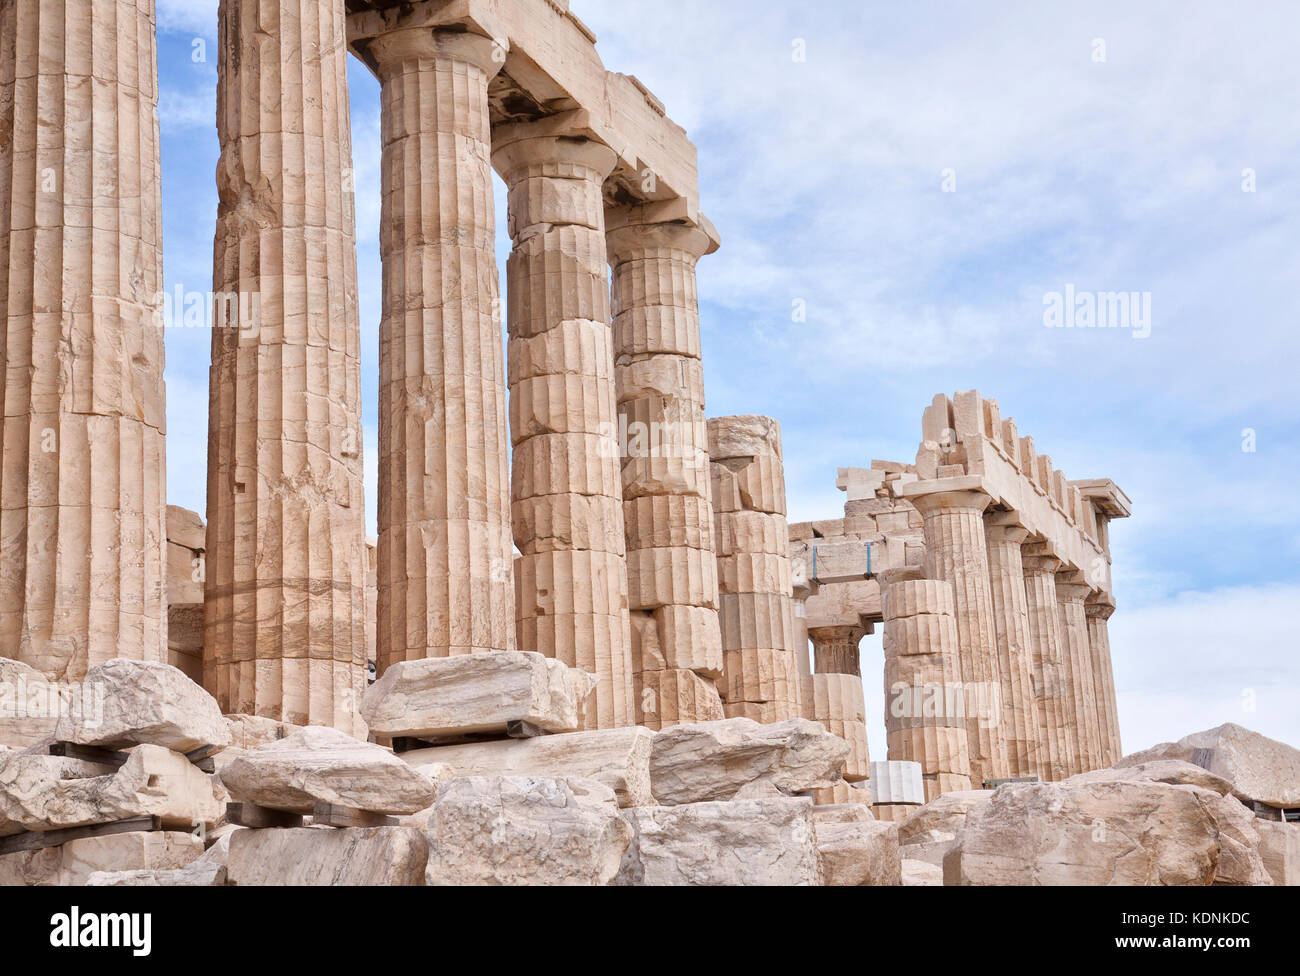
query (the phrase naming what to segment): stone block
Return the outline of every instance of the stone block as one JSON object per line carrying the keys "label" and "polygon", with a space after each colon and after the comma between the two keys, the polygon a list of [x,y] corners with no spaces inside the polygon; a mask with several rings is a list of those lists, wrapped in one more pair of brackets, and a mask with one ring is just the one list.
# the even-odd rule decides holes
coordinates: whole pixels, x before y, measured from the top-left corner
{"label": "stone block", "polygon": [[423,886],[429,850],[424,837],[416,828],[397,826],[372,828],[338,828],[316,827],[243,830],[231,836],[227,870],[228,884],[239,886]]}
{"label": "stone block", "polygon": [[638,808],[624,812],[635,832],[613,884],[620,885],[671,886],[688,885],[783,885],[816,886],[824,882],[812,818],[812,802],[805,798],[772,798],[696,803],[679,806]]}
{"label": "stone block", "polygon": [[434,740],[474,734],[495,733],[504,736],[510,723],[523,722],[547,732],[570,732],[580,728],[583,704],[597,682],[594,676],[534,652],[504,651],[396,662],[366,691],[360,710],[372,733],[382,737],[408,736]]}
{"label": "stone block", "polygon": [[814,828],[826,886],[897,886],[902,884],[901,863],[898,840],[898,828],[895,824],[873,820],[854,822],[828,822],[815,819]]}
{"label": "stone block", "polygon": [[620,814],[615,795],[608,786],[590,779],[512,777],[459,777],[443,785],[430,814],[426,833],[429,852],[427,883],[431,885],[491,885],[604,886],[614,879],[633,832]]}

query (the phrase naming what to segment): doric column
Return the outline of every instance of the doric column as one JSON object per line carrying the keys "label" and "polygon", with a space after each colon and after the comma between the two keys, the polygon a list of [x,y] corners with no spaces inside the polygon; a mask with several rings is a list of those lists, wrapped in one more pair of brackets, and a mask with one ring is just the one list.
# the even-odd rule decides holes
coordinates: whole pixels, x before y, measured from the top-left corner
{"label": "doric column", "polygon": [[167,661],[165,577],[165,413],[157,73],[153,0],[66,3],[9,0],[0,4],[0,401],[3,405],[0,478],[0,653],[62,680],[81,681],[89,667],[115,657]]}
{"label": "doric column", "polygon": [[1001,694],[996,635],[983,514],[992,498],[980,490],[955,490],[908,496],[924,519],[925,551],[925,573],[928,578],[947,580],[953,586],[962,676],[966,690],[968,731],[972,780],[978,788],[985,781],[1006,777],[1008,769],[1005,734],[999,699]]}
{"label": "doric column", "polygon": [[1088,585],[1065,581],[1067,577],[1057,576],[1057,598],[1061,613],[1064,656],[1068,666],[1070,687],[1078,730],[1079,751],[1076,759],[1077,773],[1101,768],[1102,744],[1092,665],[1092,656],[1085,607],[1085,603],[1092,589]]}
{"label": "doric column", "polygon": [[1029,622],[1021,548],[1028,535],[1026,528],[1000,522],[1003,513],[997,513],[986,519],[986,535],[999,664],[1001,692],[1001,731],[1006,741],[1010,776],[1016,777],[1040,776],[1037,724],[1034,702],[1032,655],[1029,634]]}
{"label": "doric column", "polygon": [[214,253],[214,289],[218,294],[210,379],[207,556],[204,683],[226,712],[248,712],[300,724],[325,724],[351,733],[357,726],[355,709],[365,684],[365,560],[359,342],[344,0],[222,0],[217,123],[222,150],[217,176],[220,199]]}
{"label": "doric column", "polygon": [[816,673],[830,673],[860,676],[859,648],[861,640],[867,633],[866,628],[858,626],[812,627],[807,631],[812,642]]}
{"label": "doric column", "polygon": [[1033,663],[1034,695],[1040,737],[1040,750],[1045,759],[1039,763],[1039,775],[1050,781],[1058,781],[1072,775],[1075,759],[1075,740],[1072,733],[1073,700],[1069,696],[1063,657],[1063,646],[1059,623],[1055,574],[1061,562],[1051,556],[1025,553],[1022,558],[1029,625],[1029,637]]}
{"label": "doric column", "polygon": [[845,781],[856,782],[867,780],[870,775],[870,761],[866,722],[865,696],[860,674],[859,643],[869,630],[862,626],[811,627],[808,632],[814,647],[815,674],[801,678],[801,697],[803,717],[819,722],[833,734],[845,740],[851,746],[844,772]]}
{"label": "doric column", "polygon": [[488,84],[503,66],[502,48],[491,39],[471,32],[405,28],[370,39],[366,48],[381,82],[383,173],[381,241],[384,293],[380,348],[377,652],[380,673],[394,662],[508,649],[514,628],[506,396],[495,236]]}
{"label": "doric column", "polygon": [[792,596],[793,584],[789,550],[779,423],[769,417],[745,415],[709,419],[708,439],[711,462],[721,626],[725,668],[720,688],[727,717],[749,717],[766,724],[800,716],[800,678],[795,647],[797,639]]}
{"label": "doric column", "polygon": [[1102,761],[1103,766],[1110,767],[1123,756],[1111,654],[1108,635],[1108,621],[1115,609],[1114,603],[1107,597],[1100,596],[1085,605],[1093,670],[1093,676],[1099,710],[1099,718],[1104,746]]}
{"label": "doric column", "polygon": [[509,186],[509,227],[514,247],[508,263],[510,429],[514,449],[511,485],[514,540],[521,554],[516,564],[516,621],[518,648],[542,653],[598,675],[599,683],[586,711],[589,728],[611,728],[635,723],[634,680],[627,606],[627,580],[602,187],[615,162],[614,151],[569,129],[562,118],[500,127],[494,133],[493,162]]}
{"label": "doric column", "polygon": [[947,792],[972,788],[968,733],[952,584],[946,581],[908,578],[910,571],[894,571],[883,573],[881,587],[885,661],[884,686],[889,761],[911,761],[921,764],[927,801]]}
{"label": "doric column", "polygon": [[[685,702],[702,701],[711,716],[722,706],[700,686],[712,686],[723,667],[718,598],[695,267],[699,258],[717,245],[703,229],[684,222],[649,222],[644,208],[615,207],[606,211],[608,254],[613,276],[613,338],[630,610],[635,632],[645,625],[655,627],[659,657],[643,656],[638,668],[693,672],[701,681],[692,682],[680,673],[672,681],[696,689]],[[677,711],[681,721],[694,721],[689,712]]]}

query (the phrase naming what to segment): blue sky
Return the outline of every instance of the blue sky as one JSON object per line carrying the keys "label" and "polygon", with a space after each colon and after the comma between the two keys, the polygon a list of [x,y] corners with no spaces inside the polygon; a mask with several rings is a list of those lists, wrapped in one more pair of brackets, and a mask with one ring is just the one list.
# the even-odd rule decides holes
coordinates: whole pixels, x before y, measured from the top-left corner
{"label": "blue sky", "polygon": [[[1300,415],[1295,363],[1300,362],[1300,113],[1299,6],[1289,2],[1091,2],[1086,10],[1042,3],[827,0],[808,4],[730,0],[573,0],[573,9],[596,33],[606,67],[639,76],[700,147],[701,205],[722,233],[724,247],[699,265],[709,414],[768,413],[783,422],[791,520],[837,517],[845,497],[834,488],[836,467],[915,456],[922,412],[935,393],[979,388],[1072,478],[1113,477],[1134,501],[1134,517],[1112,527],[1118,609],[1110,627],[1126,751],[1232,720],[1300,746],[1300,511],[1296,504]],[[215,210],[216,0],[159,0],[166,273],[170,289],[210,290]],[[379,302],[378,85],[355,60],[351,72],[362,321],[369,530],[373,535]],[[209,334],[198,328],[168,332],[169,501],[203,511]],[[1070,284],[1080,291],[1150,293],[1151,334],[1138,340],[1129,329],[1045,329],[1043,297]],[[879,633],[862,642],[873,746],[883,759]],[[506,248],[504,194],[497,193],[503,261]],[[793,302],[807,303],[807,321],[792,321]],[[1244,430],[1254,431],[1255,451],[1243,451]]]}

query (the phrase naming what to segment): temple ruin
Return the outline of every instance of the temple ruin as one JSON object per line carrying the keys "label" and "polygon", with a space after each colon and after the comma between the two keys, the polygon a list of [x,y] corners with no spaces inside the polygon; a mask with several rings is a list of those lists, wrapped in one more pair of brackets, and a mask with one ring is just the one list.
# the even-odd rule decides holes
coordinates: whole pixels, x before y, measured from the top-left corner
{"label": "temple ruin", "polygon": [[[701,208],[695,148],[641,81],[603,67],[592,33],[562,0],[221,0],[217,128],[219,139],[206,516],[166,506],[158,87],[153,0],[74,4],[0,0],[0,396],[5,406],[0,484],[0,655],[16,680],[110,689],[109,733],[67,717],[1,726],[0,878],[80,883],[94,870],[186,870],[187,883],[320,883],[337,834],[299,830],[305,817],[340,830],[372,830],[357,883],[423,883],[429,879],[539,881],[511,833],[481,863],[423,850],[416,827],[474,850],[480,788],[505,809],[534,814],[546,789],[587,811],[593,860],[545,882],[680,883],[657,844],[716,816],[730,842],[756,844],[754,874],[700,873],[691,883],[899,883],[897,837],[867,821],[904,819],[931,802],[1023,780],[1043,786],[1116,765],[1123,755],[1107,624],[1113,610],[1109,522],[1131,515],[1129,498],[1108,478],[1070,480],[978,391],[939,395],[924,412],[915,459],[840,469],[843,517],[788,525],[781,425],[764,416],[706,417],[696,268],[721,242]],[[364,445],[347,58],[357,56],[379,80],[383,111],[378,445]],[[107,776],[127,798],[162,775],[173,792],[101,810],[79,793],[56,819],[4,776],[6,762],[55,791]],[[69,853],[105,823],[152,822],[112,857]],[[887,761],[870,758],[863,681],[884,683]],[[510,254],[502,285],[495,257],[494,171],[508,186]],[[378,450],[378,540],[365,539],[362,475],[364,451]],[[189,822],[226,831],[220,866],[174,831]],[[882,626],[885,674],[862,674],[858,643]],[[769,876],[764,851],[801,851]],[[335,768],[364,769],[363,784],[331,780]],[[53,867],[29,854],[69,849]],[[312,769],[310,789],[289,774]]]}

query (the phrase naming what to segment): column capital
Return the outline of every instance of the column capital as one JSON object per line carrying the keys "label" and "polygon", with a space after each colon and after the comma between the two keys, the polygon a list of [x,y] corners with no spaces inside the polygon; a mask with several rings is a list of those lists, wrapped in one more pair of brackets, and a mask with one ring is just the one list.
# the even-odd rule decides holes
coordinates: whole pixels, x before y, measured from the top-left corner
{"label": "column capital", "polygon": [[363,60],[367,46],[379,37],[409,30],[420,30],[427,34],[433,32],[471,34],[497,41],[500,47],[508,50],[508,32],[503,22],[489,9],[486,0],[460,0],[452,4],[444,0],[405,0],[405,2],[380,9],[362,10],[348,15],[346,21],[348,43]]}
{"label": "column capital", "polygon": [[1059,602],[1067,603],[1084,604],[1088,597],[1093,592],[1093,588],[1087,584],[1074,582],[1071,574],[1062,574],[1057,577],[1056,588]]}
{"label": "column capital", "polygon": [[1022,552],[1022,562],[1025,573],[1030,574],[1055,575],[1062,564],[1059,558],[1046,553],[1029,551],[1030,547],[1026,547]]}
{"label": "column capital", "polygon": [[1094,619],[1107,620],[1114,614],[1116,607],[1112,598],[1105,594],[1099,594],[1092,597],[1085,605],[1085,611],[1088,617]]}
{"label": "column capital", "polygon": [[[982,514],[992,501],[992,497],[981,488],[961,488],[950,490],[942,489],[926,493],[917,492],[911,493],[904,489],[904,497],[913,504],[923,517],[930,517],[943,514],[966,513]],[[906,486],[911,489],[915,484],[925,485],[925,481]],[[952,480],[969,480],[964,478]]]}
{"label": "column capital", "polygon": [[585,110],[576,110],[534,121],[505,124],[493,128],[492,163],[507,183],[513,183],[519,174],[535,167],[581,167],[597,175],[602,183],[616,167],[618,154],[602,141],[591,124],[589,113]]}
{"label": "column capital", "polygon": [[419,27],[408,27],[383,33],[364,42],[367,58],[381,81],[411,62],[426,60],[458,61],[476,66],[490,78],[501,72],[505,62],[505,50],[498,41],[475,33]]}
{"label": "column capital", "polygon": [[985,533],[988,544],[1000,544],[1023,545],[1029,535],[1028,530],[1020,526],[989,521],[986,518]]}
{"label": "column capital", "polygon": [[654,223],[627,222],[611,227],[611,217],[618,220],[621,208],[606,208],[606,216],[608,257],[612,266],[640,257],[654,251],[675,251],[688,258],[692,264],[705,255],[717,249],[717,245],[702,228],[683,221]]}

